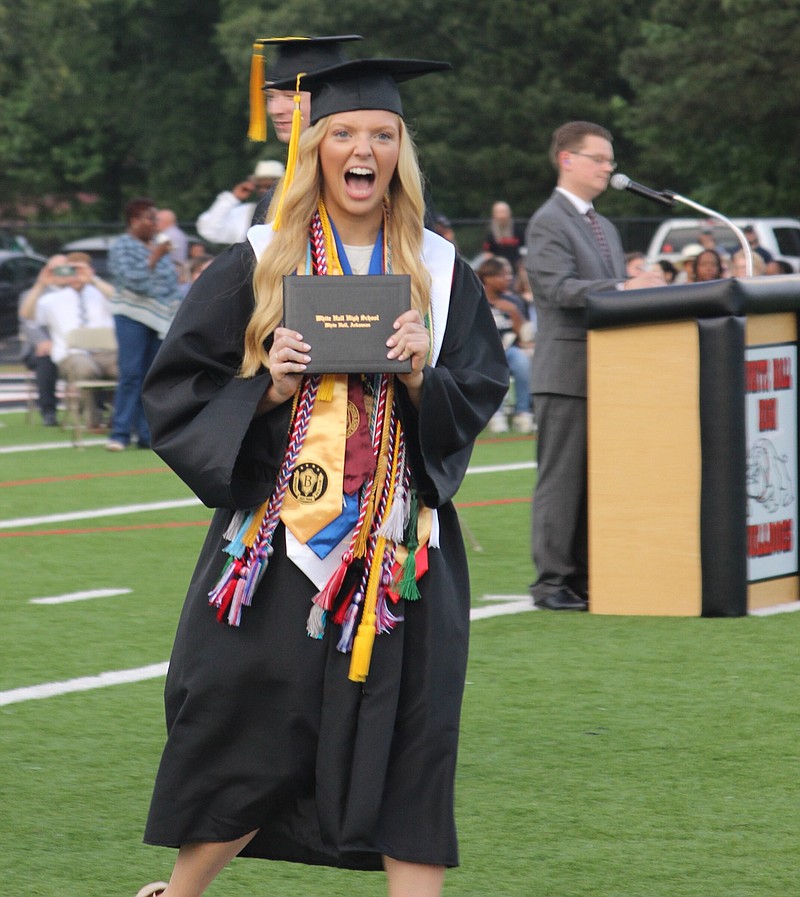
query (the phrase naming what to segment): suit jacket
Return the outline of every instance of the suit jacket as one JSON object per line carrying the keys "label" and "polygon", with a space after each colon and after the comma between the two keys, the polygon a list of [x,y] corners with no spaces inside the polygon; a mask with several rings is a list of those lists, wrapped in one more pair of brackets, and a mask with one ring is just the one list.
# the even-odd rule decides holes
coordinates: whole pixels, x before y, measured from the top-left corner
{"label": "suit jacket", "polygon": [[597,215],[612,254],[612,265],[604,259],[587,218],[557,189],[548,200],[532,217],[526,231],[527,254],[525,261],[532,288],[537,315],[537,332],[532,374],[532,392],[586,397],[586,298],[589,292],[614,289],[626,279],[624,252],[618,231],[608,219]]}

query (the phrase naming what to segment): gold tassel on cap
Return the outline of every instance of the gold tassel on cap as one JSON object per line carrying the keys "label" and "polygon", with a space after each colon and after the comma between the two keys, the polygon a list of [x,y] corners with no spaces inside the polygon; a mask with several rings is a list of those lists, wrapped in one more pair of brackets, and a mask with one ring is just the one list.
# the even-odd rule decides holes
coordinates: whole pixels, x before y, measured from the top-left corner
{"label": "gold tassel on cap", "polygon": [[253,141],[265,142],[267,135],[266,108],[266,99],[264,91],[264,57],[261,51],[262,47],[260,43],[254,43],[251,64],[249,89],[250,97],[250,122],[248,132],[248,138]]}
{"label": "gold tassel on cap", "polygon": [[291,184],[295,173],[298,153],[298,147],[301,131],[302,116],[301,109],[300,80],[307,74],[305,72],[297,74],[291,132],[285,174],[283,179],[280,199],[273,223],[273,230],[279,230],[284,199]]}

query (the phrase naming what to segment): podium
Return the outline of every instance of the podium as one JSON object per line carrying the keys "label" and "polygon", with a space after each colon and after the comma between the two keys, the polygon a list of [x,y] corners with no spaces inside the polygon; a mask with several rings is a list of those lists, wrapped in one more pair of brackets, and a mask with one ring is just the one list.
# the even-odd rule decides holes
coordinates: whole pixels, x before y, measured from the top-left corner
{"label": "podium", "polygon": [[597,292],[588,298],[588,496],[590,607],[592,613],[688,616],[742,616],[754,609],[800,601],[798,554],[798,416],[797,355],[800,275],[714,281],[634,291]]}

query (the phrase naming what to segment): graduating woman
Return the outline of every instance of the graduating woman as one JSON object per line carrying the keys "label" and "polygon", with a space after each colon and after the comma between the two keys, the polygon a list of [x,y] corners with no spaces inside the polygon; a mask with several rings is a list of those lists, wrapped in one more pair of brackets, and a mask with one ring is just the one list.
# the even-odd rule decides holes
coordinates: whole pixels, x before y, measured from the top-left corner
{"label": "graduating woman", "polygon": [[[301,82],[312,95],[311,121],[270,213],[272,219],[215,260],[186,298],[147,379],[145,397],[155,449],[208,506],[217,508],[188,591],[171,658],[165,693],[168,734],[145,831],[145,842],[180,848],[169,884],[153,883],[139,893],[197,897],[235,855],[386,872],[390,897],[438,897],[446,868],[458,862],[453,806],[459,720],[467,657],[470,601],[467,562],[452,499],[463,480],[474,442],[504,397],[509,379],[504,354],[481,284],[447,241],[423,229],[423,192],[413,142],[404,123],[397,82],[449,66],[414,60],[360,60],[329,68]],[[369,274],[410,276],[411,308],[398,315],[380,356],[407,367],[403,373],[306,374],[315,346],[301,333],[283,326],[283,275],[324,276]]]}

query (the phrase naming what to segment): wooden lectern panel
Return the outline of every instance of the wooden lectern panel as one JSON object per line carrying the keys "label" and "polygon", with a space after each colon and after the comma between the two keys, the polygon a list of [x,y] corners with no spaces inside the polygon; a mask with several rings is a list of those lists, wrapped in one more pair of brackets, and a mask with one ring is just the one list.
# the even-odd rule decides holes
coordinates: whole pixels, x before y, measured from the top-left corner
{"label": "wooden lectern panel", "polygon": [[687,321],[589,331],[588,343],[589,361],[589,556],[591,612],[605,614],[700,616],[702,605],[700,537],[701,454],[699,396],[700,357],[697,323]]}

